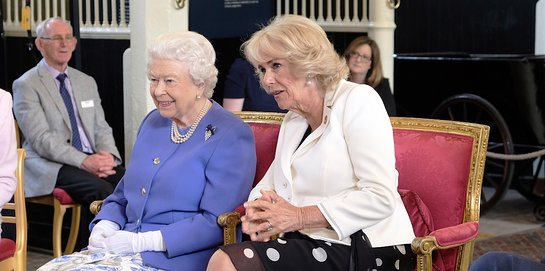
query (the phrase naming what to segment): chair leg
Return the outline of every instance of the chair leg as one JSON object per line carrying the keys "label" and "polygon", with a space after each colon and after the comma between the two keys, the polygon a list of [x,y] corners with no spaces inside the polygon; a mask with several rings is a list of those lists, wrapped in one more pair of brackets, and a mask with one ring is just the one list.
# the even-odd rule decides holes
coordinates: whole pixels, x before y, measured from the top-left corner
{"label": "chair leg", "polygon": [[[79,231],[79,226],[81,214],[81,205],[77,204],[62,204],[56,199],[54,199],[54,207],[53,230],[53,256],[56,257],[63,255],[71,254],[74,250],[78,235]],[[72,216],[69,236],[66,247],[63,254],[62,247],[62,228],[64,216],[68,208],[72,208]]]}
{"label": "chair leg", "polygon": [[62,229],[63,219],[66,212],[66,207],[60,204],[60,202],[56,199],[54,199],[54,207],[53,230],[53,236],[52,240],[53,246],[53,255],[55,258],[58,257],[62,255]]}
{"label": "chair leg", "polygon": [[74,251],[75,246],[79,232],[79,227],[81,216],[81,205],[77,204],[74,204],[72,208],[72,214],[70,230],[69,236],[66,248],[64,253],[65,255],[70,254]]}

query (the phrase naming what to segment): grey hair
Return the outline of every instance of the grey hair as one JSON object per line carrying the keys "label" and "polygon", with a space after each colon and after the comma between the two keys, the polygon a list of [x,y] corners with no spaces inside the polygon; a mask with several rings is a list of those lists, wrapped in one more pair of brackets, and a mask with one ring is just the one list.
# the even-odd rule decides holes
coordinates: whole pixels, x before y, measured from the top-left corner
{"label": "grey hair", "polygon": [[51,17],[39,23],[36,28],[36,36],[37,38],[41,38],[44,37],[44,34],[46,26],[50,23],[55,21],[59,21],[64,23],[68,25],[71,30],[72,33],[73,31],[73,29],[69,21],[67,21],[64,19],[60,17]]}
{"label": "grey hair", "polygon": [[149,60],[147,66],[147,72],[149,75],[152,62],[156,59],[161,59],[178,61],[185,66],[190,77],[195,85],[202,85],[204,89],[203,95],[208,98],[212,97],[217,81],[218,70],[215,65],[216,55],[213,46],[205,37],[198,33],[189,31],[179,32],[163,34],[156,38],[148,50]]}

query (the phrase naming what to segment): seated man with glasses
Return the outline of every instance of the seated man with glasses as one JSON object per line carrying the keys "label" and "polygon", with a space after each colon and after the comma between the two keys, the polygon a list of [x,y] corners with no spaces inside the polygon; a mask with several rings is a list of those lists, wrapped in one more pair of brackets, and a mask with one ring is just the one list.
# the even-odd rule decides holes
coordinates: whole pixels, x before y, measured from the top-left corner
{"label": "seated man with glasses", "polygon": [[356,83],[369,85],[375,89],[380,96],[387,110],[389,116],[396,116],[396,106],[392,92],[389,84],[389,80],[383,77],[383,73],[379,47],[375,41],[367,36],[361,36],[354,39],[348,46],[343,54],[349,67],[350,72],[348,80]]}
{"label": "seated man with glasses", "polygon": [[46,40],[50,40],[56,42],[56,43],[60,43],[64,41],[65,42],[69,43],[74,41],[75,37],[71,36],[73,35],[68,35],[64,37],[60,35],[54,35],[56,36],[48,37],[40,37],[40,39]]}
{"label": "seated man with glasses", "polygon": [[36,48],[41,52],[43,59],[34,67],[13,82],[14,110],[15,116],[25,139],[23,145],[27,153],[25,164],[25,192],[27,197],[32,197],[51,194],[55,186],[64,189],[74,200],[82,205],[81,223],[76,247],[77,251],[87,245],[89,236],[89,224],[93,217],[89,210],[89,206],[93,201],[106,198],[114,189],[126,170],[121,165],[121,157],[115,143],[111,127],[106,122],[95,80],[82,72],[68,66],[77,42],[70,24],[61,18],[55,17],[41,22],[36,29],[37,37],[35,41]]}

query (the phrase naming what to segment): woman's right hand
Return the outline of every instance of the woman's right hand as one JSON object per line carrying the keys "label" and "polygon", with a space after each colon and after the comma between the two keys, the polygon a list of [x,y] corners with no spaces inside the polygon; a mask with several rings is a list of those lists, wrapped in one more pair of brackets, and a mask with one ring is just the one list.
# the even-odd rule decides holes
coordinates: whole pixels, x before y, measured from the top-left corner
{"label": "woman's right hand", "polygon": [[242,222],[242,231],[249,235],[251,240],[256,241],[267,241],[271,239],[271,237],[284,232],[294,231],[300,229],[301,215],[300,208],[293,205],[288,202],[273,191],[269,191],[261,190],[262,197],[254,201],[246,202],[244,205],[246,209],[246,215],[241,218]]}
{"label": "woman's right hand", "polygon": [[88,250],[93,251],[97,251],[106,249],[106,239],[116,233],[120,228],[118,224],[112,221],[106,220],[100,220],[93,228],[90,235],[89,241]]}

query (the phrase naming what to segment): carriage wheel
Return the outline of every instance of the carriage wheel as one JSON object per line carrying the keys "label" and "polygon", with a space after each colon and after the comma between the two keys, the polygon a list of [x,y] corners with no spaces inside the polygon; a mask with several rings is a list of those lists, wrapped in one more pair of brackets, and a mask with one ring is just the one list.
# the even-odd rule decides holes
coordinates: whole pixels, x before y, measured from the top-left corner
{"label": "carriage wheel", "polygon": [[545,202],[543,199],[539,201],[534,208],[534,215],[538,221],[545,221]]}
{"label": "carriage wheel", "polygon": [[[472,94],[460,94],[451,97],[445,100],[436,108],[432,114],[431,118],[470,122],[484,124],[490,126],[490,130],[488,147],[488,151],[497,153],[510,154],[514,154],[514,145],[508,127],[500,113],[491,103],[479,96]],[[483,186],[481,194],[481,214],[485,213],[502,198],[505,193],[510,186],[514,171],[514,161],[495,159],[487,157],[483,179]]]}

